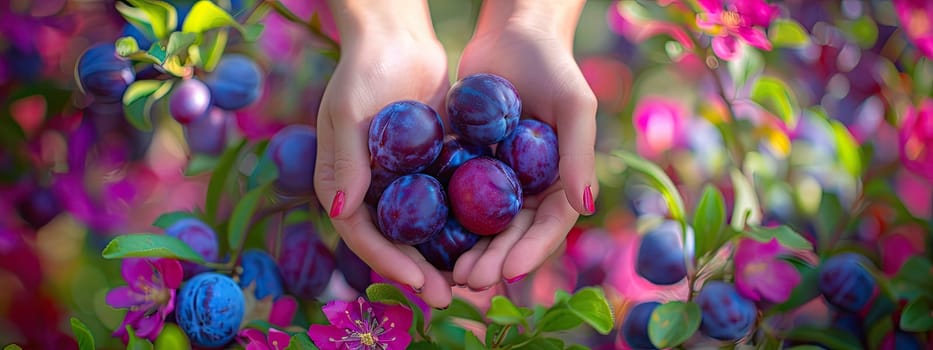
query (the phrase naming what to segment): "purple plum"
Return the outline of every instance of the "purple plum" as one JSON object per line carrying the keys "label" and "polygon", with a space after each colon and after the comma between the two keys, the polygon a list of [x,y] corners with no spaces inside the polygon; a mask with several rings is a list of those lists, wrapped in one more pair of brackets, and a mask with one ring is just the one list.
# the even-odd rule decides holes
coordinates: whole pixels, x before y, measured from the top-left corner
{"label": "purple plum", "polygon": [[532,119],[525,119],[520,121],[513,132],[497,145],[496,157],[504,162],[514,170],[521,184],[525,195],[533,195],[542,192],[555,182],[558,176],[559,155],[558,151],[557,136],[552,127],[545,123]]}
{"label": "purple plum", "polygon": [[196,120],[184,126],[184,131],[189,149],[192,153],[213,156],[218,156],[222,154],[225,149],[227,144],[228,128],[228,124],[233,118],[230,112],[215,107],[204,117]]}
{"label": "purple plum", "polygon": [[372,283],[371,276],[371,268],[349,248],[343,240],[340,240],[335,251],[336,260],[340,262],[337,267],[343,276],[348,285],[359,292],[364,293],[367,287]]}
{"label": "purple plum", "polygon": [[480,238],[480,236],[467,230],[453,217],[449,217],[443,229],[433,238],[426,242],[416,245],[416,249],[421,253],[428,262],[441,271],[452,271],[456,261],[460,256],[474,246]]}
{"label": "purple plum", "polygon": [[245,299],[241,289],[229,276],[211,272],[206,272],[195,276],[183,284],[177,295],[175,307],[175,318],[178,325],[195,346],[209,348],[219,348],[231,342],[234,338],[239,329],[245,314]]}
{"label": "purple plum", "polygon": [[227,110],[235,110],[243,108],[255,102],[260,97],[262,86],[262,72],[254,60],[247,56],[240,54],[227,54],[220,60],[212,73],[205,81],[210,90],[214,106]]}
{"label": "purple plum", "polygon": [[391,103],[378,112],[370,124],[368,143],[369,150],[374,162],[389,171],[406,174],[419,172],[435,161],[441,151],[444,136],[442,122],[437,112],[429,106],[417,101],[406,100]]}
{"label": "purple plum", "polygon": [[282,279],[280,271],[273,257],[263,250],[257,249],[247,249],[241,254],[239,266],[242,270],[239,275],[238,284],[244,289],[248,287],[252,284],[255,284],[254,296],[258,299],[263,299],[271,296],[273,300],[277,299],[284,294],[284,283]]}
{"label": "purple plum", "polygon": [[32,228],[37,230],[47,224],[59,214],[62,210],[60,202],[58,198],[52,190],[44,187],[40,187],[35,191],[22,200],[18,207],[19,214]]}
{"label": "purple plum", "polygon": [[[645,233],[641,239],[637,256],[635,270],[638,275],[655,284],[662,285],[675,284],[686,277],[685,250],[682,241],[682,230],[679,222],[669,220]],[[688,227],[688,236],[692,236],[692,229]]]}
{"label": "purple plum", "polygon": [[364,199],[365,203],[373,206],[377,206],[380,198],[390,184],[403,175],[398,173],[392,172],[374,163],[372,166],[370,184]]}
{"label": "purple plum", "polygon": [[278,170],[277,187],[284,192],[290,194],[307,194],[313,192],[313,178],[316,164],[317,148],[317,135],[314,129],[310,126],[302,124],[296,124],[284,128],[275,134],[270,140],[266,152],[272,159]]}
{"label": "purple plum", "polygon": [[702,318],[700,330],[703,334],[715,339],[727,341],[733,341],[745,337],[750,331],[756,320],[757,310],[754,302],[744,298],[737,291],[733,285],[720,281],[712,281],[706,283],[696,297],[695,302],[700,306],[702,313]]}
{"label": "purple plum", "polygon": [[79,83],[84,91],[95,97],[96,101],[104,103],[117,102],[121,100],[124,92],[135,79],[135,74],[131,62],[117,54],[113,43],[102,43],[90,47],[82,54],[77,63],[77,74]]}
{"label": "purple plum", "polygon": [[633,307],[626,316],[621,328],[622,335],[629,347],[633,349],[657,349],[651,341],[648,332],[648,326],[653,311],[661,304],[657,302],[651,301],[638,304]]}
{"label": "purple plum", "polygon": [[[219,258],[219,254],[218,239],[214,229],[204,222],[196,218],[186,218],[178,221],[169,226],[165,229],[165,233],[170,236],[177,238],[188,244],[192,249],[200,254],[207,262],[216,262]],[[182,264],[186,278],[207,270],[204,266],[191,262],[184,261]]]}
{"label": "purple plum", "polygon": [[488,157],[479,157],[466,161],[453,174],[448,185],[448,194],[452,211],[457,220],[468,230],[480,235],[493,235],[503,231],[518,213],[523,204],[522,189],[515,172],[506,164],[494,158]]}
{"label": "purple plum", "polygon": [[818,285],[821,292],[828,302],[842,310],[850,312],[859,312],[869,304],[873,296],[877,291],[877,283],[865,266],[871,263],[865,257],[855,253],[844,253],[830,257],[820,265]]}
{"label": "purple plum", "polygon": [[184,80],[175,86],[169,99],[169,111],[173,118],[181,124],[186,125],[199,120],[205,117],[211,109],[211,93],[209,88],[201,81],[195,78]]}
{"label": "purple plum", "polygon": [[379,228],[386,238],[394,242],[411,245],[419,244],[429,240],[442,230],[448,215],[448,209],[443,188],[435,178],[425,174],[409,174],[398,178],[390,184],[380,198],[377,208],[377,221]]}
{"label": "purple plum", "polygon": [[464,138],[466,142],[482,145],[492,145],[500,142],[512,133],[518,122],[521,115],[521,101],[515,87],[506,79],[497,75],[485,73],[480,73],[467,76],[455,83],[448,92],[446,99],[446,106],[452,130]]}
{"label": "purple plum", "polygon": [[482,156],[493,156],[492,151],[489,146],[483,145],[477,145],[461,142],[459,137],[455,135],[447,135],[441,151],[437,158],[424,172],[435,177],[446,187],[454,171],[461,165],[468,160]]}
{"label": "purple plum", "polygon": [[282,251],[277,261],[286,287],[290,293],[301,299],[314,299],[322,293],[328,284],[336,264],[333,254],[325,244],[321,241],[310,223],[303,223],[286,226],[282,244]]}

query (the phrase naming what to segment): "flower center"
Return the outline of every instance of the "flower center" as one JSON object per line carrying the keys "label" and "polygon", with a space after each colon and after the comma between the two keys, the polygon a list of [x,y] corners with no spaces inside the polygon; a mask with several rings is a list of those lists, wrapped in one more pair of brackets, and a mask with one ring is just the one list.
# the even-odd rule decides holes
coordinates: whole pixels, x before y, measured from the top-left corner
{"label": "flower center", "polygon": [[372,333],[359,333],[358,336],[359,336],[359,340],[363,345],[370,346],[370,347],[375,345],[376,344],[376,340]]}
{"label": "flower center", "polygon": [[722,11],[721,14],[721,23],[728,28],[737,28],[741,23],[741,17],[737,12],[733,11]]}

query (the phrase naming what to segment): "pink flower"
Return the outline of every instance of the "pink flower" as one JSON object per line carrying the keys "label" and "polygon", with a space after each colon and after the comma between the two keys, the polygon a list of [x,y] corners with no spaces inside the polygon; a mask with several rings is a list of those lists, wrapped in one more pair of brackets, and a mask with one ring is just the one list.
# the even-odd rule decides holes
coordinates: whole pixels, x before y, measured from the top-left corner
{"label": "pink flower", "polygon": [[369,302],[360,297],[354,302],[335,300],[328,303],[323,307],[323,312],[332,325],[311,325],[308,331],[309,338],[322,350],[335,350],[339,349],[356,350],[381,350],[405,349],[412,340],[409,330],[412,324],[413,315],[411,310],[404,306]]}
{"label": "pink flower", "polygon": [[684,138],[684,126],[686,122],[686,113],[683,107],[678,102],[658,97],[645,97],[638,103],[633,114],[633,121],[637,134],[637,148],[639,153],[648,158],[653,158],[674,147],[682,145]]}
{"label": "pink flower", "polygon": [[297,310],[298,306],[297,300],[291,296],[287,295],[283,295],[278,299],[273,302],[270,312],[268,320],[271,324],[281,327],[288,327],[291,323]]}
{"label": "pink flower", "polygon": [[128,339],[127,326],[131,326],[138,337],[154,341],[163,328],[165,317],[173,311],[175,294],[182,281],[182,266],[178,261],[170,259],[151,260],[147,259],[124,259],[122,263],[122,275],[128,285],[115,288],[108,293],[106,297],[107,304],[115,308],[124,308],[129,309],[124,320],[112,335],[119,337],[126,343]]}
{"label": "pink flower", "polygon": [[[680,26],[672,23],[656,20],[647,20],[627,11],[625,6],[622,6],[622,1],[614,1],[609,7],[607,13],[607,20],[609,28],[615,33],[635,43],[640,43],[659,35],[666,35],[680,43],[687,50],[692,50],[694,46],[689,34]],[[673,4],[673,1],[669,1],[667,5]]]}
{"label": "pink flower", "polygon": [[282,350],[289,346],[290,340],[288,333],[272,328],[269,329],[268,336],[258,329],[247,328],[239,332],[240,341],[242,342],[246,350]]}
{"label": "pink flower", "polygon": [[905,119],[901,125],[899,133],[900,137],[900,155],[905,168],[933,182],[933,99],[928,98],[923,100],[918,108],[908,106]]}
{"label": "pink flower", "polygon": [[902,24],[907,36],[924,56],[933,60],[933,18],[933,2],[926,0],[893,0],[894,7],[898,17]]}
{"label": "pink flower", "polygon": [[793,289],[800,283],[801,277],[799,273],[789,262],[779,259],[778,256],[788,251],[779,244],[776,238],[772,238],[769,242],[764,243],[751,239],[742,239],[739,243],[735,253],[735,271],[736,289],[743,296],[754,301],[764,301],[778,303],[786,301]]}
{"label": "pink flower", "polygon": [[777,8],[761,0],[698,0],[705,11],[697,14],[697,26],[712,37],[712,48],[716,55],[725,60],[732,60],[737,56],[739,40],[749,45],[765,50],[770,50],[772,46],[761,27],[767,27],[778,14]]}

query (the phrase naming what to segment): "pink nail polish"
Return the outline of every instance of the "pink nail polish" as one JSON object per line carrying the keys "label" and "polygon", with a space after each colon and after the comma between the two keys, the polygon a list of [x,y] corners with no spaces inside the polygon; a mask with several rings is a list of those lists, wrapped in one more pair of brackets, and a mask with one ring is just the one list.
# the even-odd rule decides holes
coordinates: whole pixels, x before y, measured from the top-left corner
{"label": "pink nail polish", "polygon": [[332,218],[336,217],[341,214],[344,205],[345,199],[345,193],[342,191],[337,191],[333,199],[331,207],[328,215]]}
{"label": "pink nail polish", "polygon": [[587,185],[585,188],[583,196],[584,206],[585,211],[589,214],[593,214],[595,211],[595,205],[592,193],[591,186]]}
{"label": "pink nail polish", "polygon": [[513,278],[507,278],[506,281],[507,284],[513,284],[523,279],[528,275],[526,274],[520,274],[520,275],[512,277]]}

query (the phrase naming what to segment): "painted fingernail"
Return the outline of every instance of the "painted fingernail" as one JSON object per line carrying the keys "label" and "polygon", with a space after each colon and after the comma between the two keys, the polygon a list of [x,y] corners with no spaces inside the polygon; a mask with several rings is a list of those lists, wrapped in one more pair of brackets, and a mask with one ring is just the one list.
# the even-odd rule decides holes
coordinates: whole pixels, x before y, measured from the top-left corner
{"label": "painted fingernail", "polygon": [[336,217],[341,214],[344,205],[345,199],[345,193],[342,191],[337,191],[333,199],[331,207],[328,215],[332,218]]}
{"label": "painted fingernail", "polygon": [[410,293],[411,292],[417,294],[421,294],[421,293],[423,290],[423,288],[415,288],[411,286],[406,286]]}
{"label": "painted fingernail", "polygon": [[587,184],[584,191],[583,198],[585,210],[588,214],[593,214],[595,211],[595,205],[592,193],[591,186]]}
{"label": "painted fingernail", "polygon": [[513,284],[523,279],[528,275],[526,274],[520,274],[520,275],[512,277],[513,278],[507,278],[506,281],[507,284]]}

